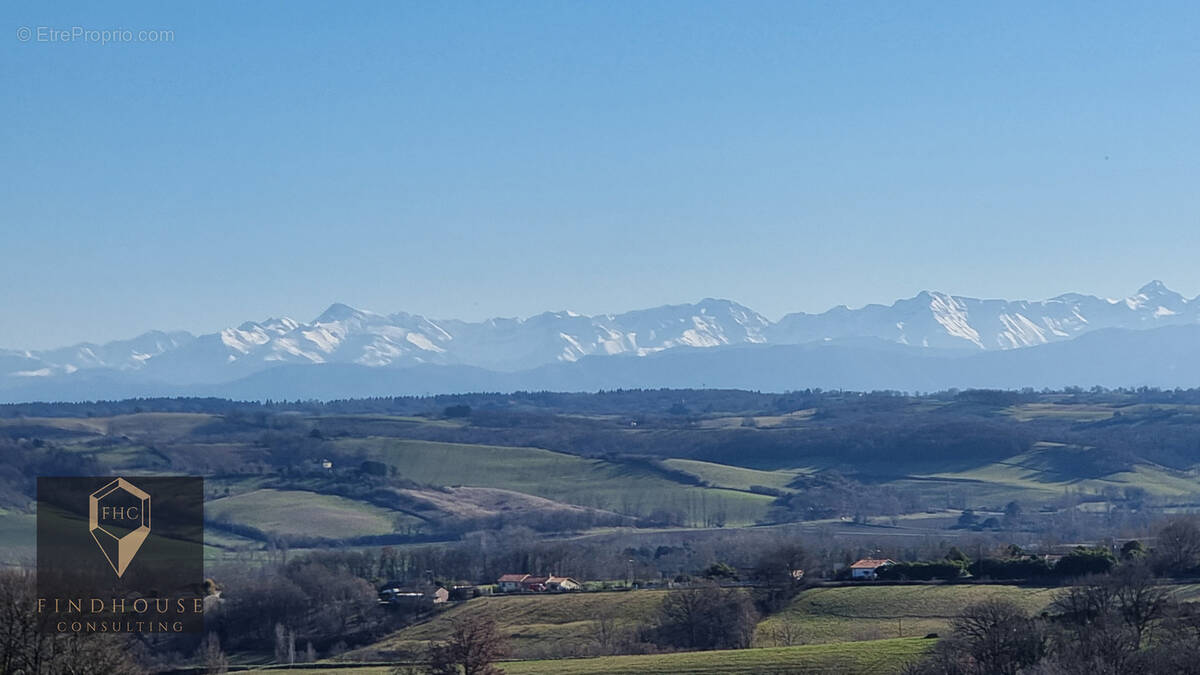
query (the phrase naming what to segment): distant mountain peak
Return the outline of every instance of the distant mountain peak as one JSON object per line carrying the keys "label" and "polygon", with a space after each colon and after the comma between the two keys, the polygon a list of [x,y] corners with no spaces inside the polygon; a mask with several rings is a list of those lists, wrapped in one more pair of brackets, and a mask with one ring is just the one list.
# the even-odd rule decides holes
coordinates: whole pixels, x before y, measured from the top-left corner
{"label": "distant mountain peak", "polygon": [[344,321],[357,318],[361,318],[369,313],[363,311],[339,302],[335,302],[328,307],[324,312],[315,319],[313,323],[330,323],[340,321]]}
{"label": "distant mountain peak", "polygon": [[[525,318],[493,318],[482,321],[436,320],[402,312],[383,315],[335,302],[309,324],[284,317],[248,322],[207,335],[152,331],[134,339],[37,351],[0,351],[0,391],[18,381],[77,378],[86,373],[176,385],[227,382],[281,365],[339,364],[357,367],[465,366],[496,372],[510,372],[615,355],[647,356],[671,350],[735,347],[751,345],[795,345],[875,341],[922,349],[967,352],[1003,351],[1065,341],[1103,329],[1145,330],[1167,326],[1200,326],[1200,300],[1189,301],[1156,279],[1121,301],[1072,292],[1041,301],[980,299],[929,289],[886,305],[873,303],[853,310],[841,304],[820,314],[792,313],[775,322],[732,300],[708,296],[698,301],[592,316],[566,311],[546,312]],[[61,386],[69,393],[72,379],[63,379]]]}
{"label": "distant mountain peak", "polygon": [[1163,296],[1182,297],[1182,295],[1170,289],[1160,280],[1153,280],[1143,286],[1138,290],[1137,294],[1152,297]]}

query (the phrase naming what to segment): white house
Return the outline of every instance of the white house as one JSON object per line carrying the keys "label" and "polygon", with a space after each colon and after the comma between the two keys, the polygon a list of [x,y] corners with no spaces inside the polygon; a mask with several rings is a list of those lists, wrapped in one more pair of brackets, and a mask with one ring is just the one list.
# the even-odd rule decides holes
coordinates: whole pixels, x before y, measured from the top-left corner
{"label": "white house", "polygon": [[895,564],[895,562],[889,559],[863,559],[856,562],[851,565],[851,573],[852,579],[859,580],[871,580],[876,579],[879,571]]}

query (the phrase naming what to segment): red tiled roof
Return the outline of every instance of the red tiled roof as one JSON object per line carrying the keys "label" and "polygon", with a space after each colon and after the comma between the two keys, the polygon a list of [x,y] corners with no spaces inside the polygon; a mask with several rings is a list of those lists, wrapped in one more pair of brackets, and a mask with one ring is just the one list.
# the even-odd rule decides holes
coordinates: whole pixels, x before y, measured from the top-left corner
{"label": "red tiled roof", "polygon": [[891,564],[895,564],[893,560],[887,559],[863,559],[856,562],[851,565],[851,569],[875,569],[879,567]]}

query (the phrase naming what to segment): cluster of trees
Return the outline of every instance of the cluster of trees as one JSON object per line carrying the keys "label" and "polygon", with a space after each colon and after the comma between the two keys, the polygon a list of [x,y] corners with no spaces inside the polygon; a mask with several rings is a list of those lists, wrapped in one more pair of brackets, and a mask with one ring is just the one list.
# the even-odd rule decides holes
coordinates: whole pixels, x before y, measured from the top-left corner
{"label": "cluster of trees", "polygon": [[647,641],[663,647],[684,650],[738,649],[749,647],[759,615],[749,594],[738,588],[722,588],[714,584],[700,584],[691,587],[672,591],[663,599],[657,624],[647,631]]}
{"label": "cluster of trees", "polygon": [[1120,566],[1110,574],[1085,577],[1059,594],[1048,611],[1036,616],[1012,601],[998,598],[972,605],[952,621],[952,634],[941,641],[928,658],[907,668],[908,675],[1013,675],[1020,673],[1051,675],[1114,675],[1126,673],[1200,673],[1200,612],[1175,600],[1170,588],[1159,584],[1145,564],[1134,563]]}
{"label": "cluster of trees", "polygon": [[980,579],[1028,581],[1051,580],[1068,580],[1090,575],[1107,574],[1122,564],[1144,564],[1149,571],[1161,576],[1191,577],[1200,574],[1200,526],[1194,518],[1176,517],[1166,521],[1154,532],[1155,547],[1147,549],[1139,540],[1127,540],[1116,554],[1107,546],[1088,547],[1080,546],[1053,562],[1042,556],[1031,555],[1014,545],[1008,546],[1004,557],[986,556],[972,561],[956,547],[943,559],[897,563],[877,573],[880,580],[954,580],[968,575]]}
{"label": "cluster of trees", "polygon": [[941,560],[935,561],[901,562],[881,570],[877,574],[877,578],[881,580],[953,580],[962,577],[966,572],[965,566],[961,561]]}
{"label": "cluster of trees", "polygon": [[41,439],[17,439],[0,435],[0,456],[4,456],[4,461],[0,466],[0,506],[26,508],[36,498],[36,482],[38,476],[77,476],[104,475],[105,471],[93,456],[87,453],[69,452]]}
{"label": "cluster of trees", "polygon": [[[1116,557],[1105,547],[1088,548],[1080,546],[1052,564],[1044,557],[1026,554],[1017,547],[1010,547],[1009,557],[985,557],[972,561],[957,548],[952,548],[950,553],[944,559],[930,561],[900,562],[878,572],[878,578],[882,580],[953,580],[969,575],[976,578],[1004,580],[1021,580],[1070,579],[1091,574],[1103,574],[1109,572],[1117,563]],[[1131,542],[1137,546],[1129,546],[1129,551],[1140,548],[1140,543]]]}
{"label": "cluster of trees", "polygon": [[31,675],[138,675],[144,671],[135,658],[137,645],[126,636],[69,633],[57,634],[44,624],[43,615],[38,612],[36,585],[33,575],[20,571],[0,570],[0,673]]}
{"label": "cluster of trees", "polygon": [[823,519],[852,515],[857,519],[875,516],[887,516],[916,511],[924,508],[924,501],[916,491],[899,490],[889,487],[863,483],[833,470],[827,470],[808,475],[801,475],[788,484],[795,492],[779,493],[770,513],[770,519],[776,522],[788,522]]}
{"label": "cluster of trees", "polygon": [[879,572],[877,577],[884,580],[955,580],[967,575],[979,579],[1023,580],[1027,581],[1043,579],[1074,579],[1089,574],[1107,574],[1116,564],[1116,558],[1109,549],[1079,546],[1052,565],[1045,557],[1028,555],[1018,549],[1009,557],[983,557],[976,561],[972,561],[955,548],[944,560],[909,562],[899,562]]}
{"label": "cluster of trees", "polygon": [[394,618],[378,606],[376,585],[369,580],[378,579],[379,566],[376,557],[346,553],[315,553],[255,569],[222,568],[219,578],[222,599],[206,619],[208,628],[226,648],[239,650],[330,653],[375,639],[396,624]]}

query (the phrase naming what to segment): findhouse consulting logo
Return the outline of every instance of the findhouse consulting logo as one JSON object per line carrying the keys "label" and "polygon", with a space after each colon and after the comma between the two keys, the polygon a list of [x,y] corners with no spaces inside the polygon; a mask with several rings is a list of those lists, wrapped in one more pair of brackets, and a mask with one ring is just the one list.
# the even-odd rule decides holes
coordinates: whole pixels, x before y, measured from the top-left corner
{"label": "findhouse consulting logo", "polygon": [[[89,531],[115,573],[120,577],[124,574],[130,563],[150,533],[151,496],[123,478],[118,478],[89,496]],[[129,498],[136,500],[137,505],[123,504]]]}
{"label": "findhouse consulting logo", "polygon": [[58,633],[194,633],[203,631],[203,478],[193,477],[133,477],[38,477],[37,532],[38,604],[46,631]]}

